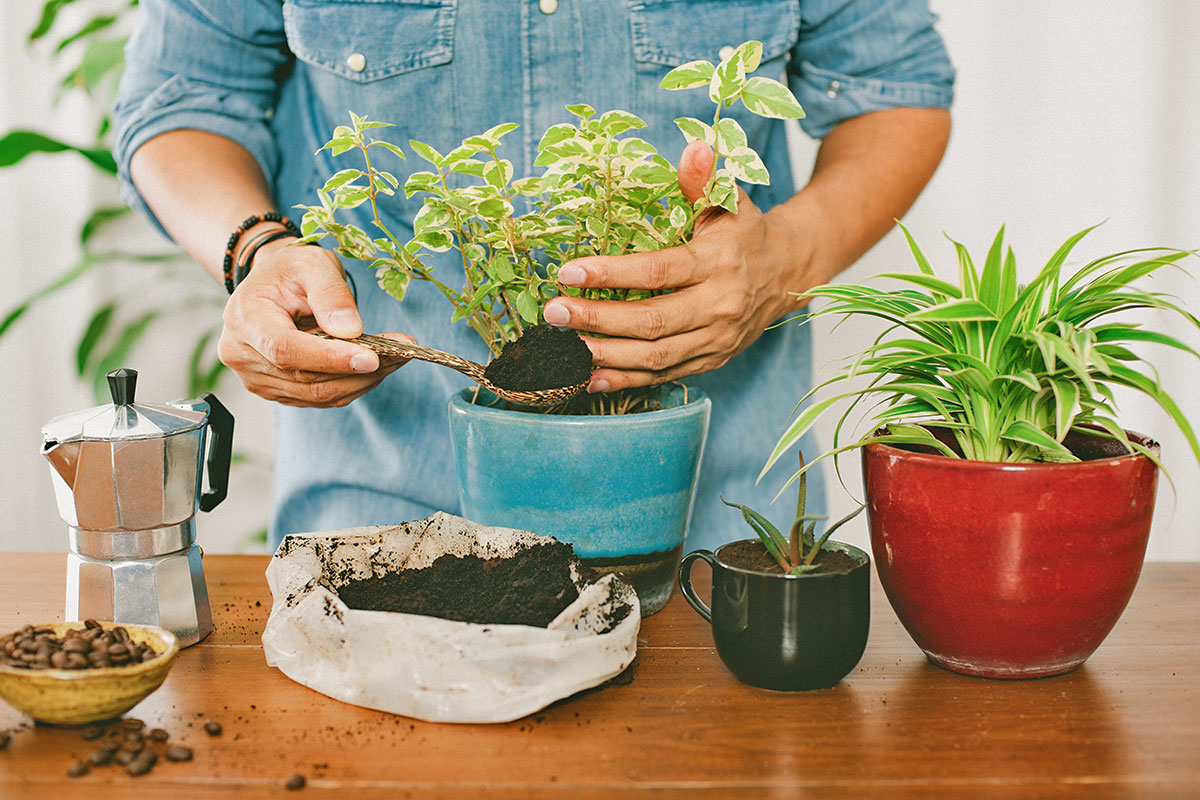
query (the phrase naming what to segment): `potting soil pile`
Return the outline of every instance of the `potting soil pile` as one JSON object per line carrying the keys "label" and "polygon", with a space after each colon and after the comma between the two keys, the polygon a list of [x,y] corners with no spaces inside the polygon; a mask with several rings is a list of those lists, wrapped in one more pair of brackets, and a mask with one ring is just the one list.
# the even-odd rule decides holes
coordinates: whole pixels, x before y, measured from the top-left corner
{"label": "potting soil pile", "polygon": [[[498,722],[516,719],[619,674],[634,659],[641,612],[633,588],[613,574],[596,576],[563,551],[565,545],[529,532],[483,526],[441,512],[418,522],[287,536],[266,569],[274,601],[263,639],[266,661],[300,683],[345,702],[431,721],[456,722]],[[469,622],[408,612],[436,612],[450,596],[475,590],[503,601],[486,603],[452,602],[466,619],[478,611],[490,611],[485,622]]]}

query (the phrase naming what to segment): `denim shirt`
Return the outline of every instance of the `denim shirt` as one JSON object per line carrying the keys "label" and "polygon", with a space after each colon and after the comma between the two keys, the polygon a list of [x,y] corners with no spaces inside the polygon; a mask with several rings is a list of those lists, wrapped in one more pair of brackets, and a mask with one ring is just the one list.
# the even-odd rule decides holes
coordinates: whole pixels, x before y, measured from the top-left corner
{"label": "denim shirt", "polygon": [[[117,154],[127,202],[154,219],[128,179],[129,158],[142,143],[163,132],[183,128],[209,131],[237,141],[257,158],[284,213],[298,203],[313,203],[319,186],[334,172],[353,164],[319,149],[350,111],[393,124],[384,137],[403,146],[413,137],[446,152],[467,136],[508,120],[520,124],[501,150],[519,175],[532,174],[536,145],[547,126],[571,119],[563,107],[570,102],[633,112],[649,123],[639,134],[674,161],[685,143],[671,121],[679,116],[711,117],[711,104],[703,90],[668,92],[657,87],[667,69],[695,59],[719,60],[722,49],[754,38],[764,43],[760,75],[785,77],[808,115],[800,124],[810,136],[821,137],[844,119],[895,106],[949,107],[954,73],[925,0],[561,0],[556,4],[518,0],[142,0],[116,104]],[[275,406],[276,448],[273,542],[285,533],[397,522],[459,508],[445,415],[447,397],[468,383],[450,370],[414,361],[341,410]],[[708,548],[745,535],[738,512],[721,504],[718,495],[765,510],[785,477],[781,468],[757,485],[754,479],[810,380],[809,328],[792,323],[769,330],[756,343],[717,371],[686,380],[711,396],[714,408],[687,546]],[[486,347],[464,324],[450,322],[451,308],[429,284],[415,283],[402,304],[383,293],[363,265],[347,263],[367,332],[402,331],[428,345],[484,361]],[[772,185],[752,188],[751,197],[764,211],[794,192],[783,123],[751,116],[739,105],[731,109],[770,170]],[[380,208],[390,229],[402,237],[422,199],[399,195]],[[442,281],[457,284],[454,259],[442,258],[434,267]],[[403,181],[421,162],[393,159],[386,167]],[[821,498],[820,480],[812,480],[809,495]],[[366,228],[364,211],[354,222]]]}

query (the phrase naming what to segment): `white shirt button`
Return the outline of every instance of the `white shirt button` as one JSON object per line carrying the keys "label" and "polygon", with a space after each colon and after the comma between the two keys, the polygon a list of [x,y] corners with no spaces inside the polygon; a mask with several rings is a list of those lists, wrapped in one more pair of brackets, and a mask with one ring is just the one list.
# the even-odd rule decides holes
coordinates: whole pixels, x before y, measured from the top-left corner
{"label": "white shirt button", "polygon": [[735,50],[734,46],[726,45],[720,49],[718,54],[721,61],[729,59],[734,54]]}
{"label": "white shirt button", "polygon": [[540,11],[544,14],[549,15],[555,13],[559,5],[558,0],[539,0],[538,6]]}
{"label": "white shirt button", "polygon": [[366,63],[366,57],[361,53],[356,52],[349,55],[346,60],[346,63],[350,70],[356,72],[361,72],[365,69]]}
{"label": "white shirt button", "polygon": [[839,95],[842,87],[840,81],[832,80],[827,87],[826,94],[828,98],[833,99]]}

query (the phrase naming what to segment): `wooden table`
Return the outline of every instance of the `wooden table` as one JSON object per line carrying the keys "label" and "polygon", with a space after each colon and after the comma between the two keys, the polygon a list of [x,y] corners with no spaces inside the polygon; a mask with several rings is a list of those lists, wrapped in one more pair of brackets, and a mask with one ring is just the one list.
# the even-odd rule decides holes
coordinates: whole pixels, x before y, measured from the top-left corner
{"label": "wooden table", "polygon": [[[8,748],[0,752],[0,798],[84,798],[153,797],[189,798],[279,796],[510,798],[745,797],[1200,798],[1200,564],[1148,564],[1129,608],[1109,639],[1084,667],[1067,676],[1029,681],[992,681],[959,676],[929,665],[898,623],[876,584],[869,644],[861,665],[834,689],[798,694],[773,693],[740,685],[714,653],[708,626],[676,595],[664,611],[644,621],[633,681],[578,695],[515,723],[488,726],[430,724],[343,704],[301,686],[265,664],[259,641],[272,599],[263,576],[267,557],[209,555],[205,562],[216,627],[209,639],[183,652],[162,688],[130,712],[196,749],[193,763],[159,765],[150,775],[136,779],[111,766],[74,780],[65,776],[69,763],[93,750],[75,730],[28,726],[28,720],[0,702],[0,731],[17,729]],[[0,553],[0,631],[62,618],[65,555]],[[296,771],[308,776],[308,787],[298,794],[284,791],[283,780]],[[201,726],[210,717],[224,724],[223,736],[207,737]]]}

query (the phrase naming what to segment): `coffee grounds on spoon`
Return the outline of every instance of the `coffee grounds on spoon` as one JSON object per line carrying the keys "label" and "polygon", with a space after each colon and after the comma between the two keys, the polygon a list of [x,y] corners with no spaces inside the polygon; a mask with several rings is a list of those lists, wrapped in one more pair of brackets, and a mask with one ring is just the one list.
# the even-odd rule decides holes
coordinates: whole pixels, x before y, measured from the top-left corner
{"label": "coffee grounds on spoon", "polygon": [[484,377],[497,387],[509,391],[536,391],[577,385],[589,381],[592,367],[591,351],[575,331],[556,328],[546,325],[538,325],[526,329],[518,339],[505,344],[499,356],[485,368]]}

